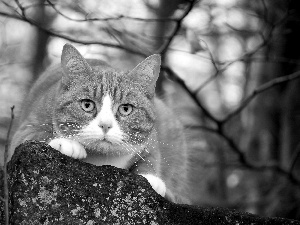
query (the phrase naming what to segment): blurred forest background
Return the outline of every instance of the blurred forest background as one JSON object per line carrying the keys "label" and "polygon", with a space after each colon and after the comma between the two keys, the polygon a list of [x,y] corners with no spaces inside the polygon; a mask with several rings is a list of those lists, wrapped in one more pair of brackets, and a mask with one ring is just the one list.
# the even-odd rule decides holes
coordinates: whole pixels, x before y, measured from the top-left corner
{"label": "blurred forest background", "polygon": [[34,81],[51,64],[60,62],[61,49],[65,43],[73,43],[85,57],[102,59],[121,69],[131,69],[148,55],[155,53],[162,54],[163,60],[162,70],[157,86],[157,93],[180,115],[188,134],[191,157],[191,182],[193,186],[191,193],[193,204],[234,208],[265,216],[278,216],[300,220],[300,78],[300,2],[296,0],[122,0],[64,0],[0,0],[0,159],[3,160],[4,147],[11,116],[11,106],[15,104],[15,112],[17,116],[20,104]]}

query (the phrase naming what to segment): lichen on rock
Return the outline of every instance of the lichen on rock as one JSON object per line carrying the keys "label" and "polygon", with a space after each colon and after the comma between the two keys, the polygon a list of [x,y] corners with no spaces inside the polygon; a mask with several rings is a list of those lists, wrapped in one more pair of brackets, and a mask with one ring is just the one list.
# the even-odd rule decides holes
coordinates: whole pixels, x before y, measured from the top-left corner
{"label": "lichen on rock", "polygon": [[[10,224],[17,224],[142,224],[214,224],[227,225],[236,224],[252,225],[261,224],[284,225],[291,224],[300,225],[299,221],[276,218],[262,218],[254,215],[221,208],[204,208],[197,206],[180,205],[169,202],[154,191],[146,179],[129,171],[111,166],[104,166],[98,167],[66,156],[47,145],[39,142],[26,142],[17,148],[13,157],[8,166],[9,181]],[[0,225],[4,220],[3,203],[0,202]],[[0,185],[0,195],[4,193]],[[0,172],[0,180],[3,176]]]}

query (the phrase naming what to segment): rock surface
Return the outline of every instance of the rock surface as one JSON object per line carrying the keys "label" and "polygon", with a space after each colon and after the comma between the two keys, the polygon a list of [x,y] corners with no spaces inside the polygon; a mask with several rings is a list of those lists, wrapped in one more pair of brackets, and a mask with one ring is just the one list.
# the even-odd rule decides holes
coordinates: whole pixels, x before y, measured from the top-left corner
{"label": "rock surface", "polygon": [[[63,155],[49,146],[38,142],[27,142],[18,147],[8,166],[9,180],[10,224],[123,224],[188,224],[207,225],[212,224],[227,225],[277,225],[300,224],[300,222],[296,221],[278,218],[262,218],[254,215],[221,208],[205,208],[196,206],[180,205],[169,202],[156,193],[142,176],[132,174],[125,170],[109,166],[97,167]],[[0,202],[0,224],[4,224],[3,202]],[[3,189],[1,184],[0,194],[3,195]]]}

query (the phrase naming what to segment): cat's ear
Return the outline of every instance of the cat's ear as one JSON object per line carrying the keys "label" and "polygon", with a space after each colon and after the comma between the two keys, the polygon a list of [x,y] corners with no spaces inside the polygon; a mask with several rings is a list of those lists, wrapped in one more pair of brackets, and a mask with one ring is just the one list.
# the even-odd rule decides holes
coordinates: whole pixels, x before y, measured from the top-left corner
{"label": "cat's ear", "polygon": [[62,51],[61,59],[61,63],[65,77],[62,77],[66,79],[64,80],[70,80],[66,78],[68,78],[74,74],[87,74],[91,72],[92,72],[92,68],[90,66],[84,58],[75,47],[74,47],[70,44],[65,44]]}
{"label": "cat's ear", "polygon": [[157,81],[160,71],[161,59],[160,55],[156,54],[155,54],[148,57],[136,66],[128,75],[130,79],[130,80],[137,84],[142,85],[143,89],[148,97],[152,98],[154,96],[155,90],[156,81]]}

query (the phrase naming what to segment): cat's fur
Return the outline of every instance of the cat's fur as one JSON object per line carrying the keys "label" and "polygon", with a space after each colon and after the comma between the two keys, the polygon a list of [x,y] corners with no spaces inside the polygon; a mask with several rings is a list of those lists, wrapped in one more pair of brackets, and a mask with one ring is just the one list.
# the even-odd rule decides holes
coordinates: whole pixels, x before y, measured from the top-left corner
{"label": "cat's fur", "polygon": [[18,127],[11,144],[10,155],[12,155],[15,148],[26,140],[35,140],[47,142],[54,148],[67,155],[97,165],[113,165],[120,168],[124,168],[144,176],[158,193],[175,202],[188,203],[187,196],[187,149],[182,126],[173,113],[162,101],[155,97],[155,84],[159,74],[160,66],[160,55],[151,55],[129,72],[117,71],[101,60],[85,60],[72,45],[66,44],[63,49],[61,60],[61,64],[45,72],[36,82],[29,93],[22,110]]}

